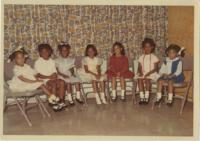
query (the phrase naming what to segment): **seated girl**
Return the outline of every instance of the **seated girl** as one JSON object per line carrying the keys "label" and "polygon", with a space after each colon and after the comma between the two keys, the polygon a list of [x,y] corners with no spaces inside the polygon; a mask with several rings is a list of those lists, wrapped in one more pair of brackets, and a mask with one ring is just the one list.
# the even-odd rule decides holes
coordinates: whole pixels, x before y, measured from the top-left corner
{"label": "seated girl", "polygon": [[14,61],[15,65],[13,70],[14,74],[12,80],[8,81],[9,87],[13,92],[20,92],[33,91],[39,89],[39,88],[43,90],[46,95],[47,93],[49,103],[54,105],[52,109],[57,110],[56,99],[56,98],[55,94],[51,93],[48,89],[44,84],[42,80],[38,79],[36,76],[36,72],[28,65],[25,62],[27,54],[25,50],[23,48],[19,48],[13,52],[9,57],[11,61]]}
{"label": "seated girl", "polygon": [[157,94],[156,103],[159,103],[162,96],[162,88],[164,83],[167,83],[168,85],[168,99],[167,104],[170,105],[172,104],[173,98],[173,93],[174,87],[173,89],[173,84],[178,83],[183,83],[184,81],[184,77],[182,67],[182,62],[180,59],[179,55],[181,56],[183,55],[182,50],[178,45],[172,44],[166,49],[166,54],[167,56],[164,61],[159,72],[161,76],[158,81],[157,88],[158,86]]}
{"label": "seated girl", "polygon": [[112,81],[112,100],[115,101],[116,101],[117,94],[116,93],[116,79],[118,78],[120,79],[121,89],[121,100],[125,101],[125,79],[128,78],[132,78],[134,77],[134,73],[130,71],[129,70],[129,66],[128,59],[125,55],[125,53],[124,46],[119,42],[115,42],[113,46],[112,51],[113,55],[111,56],[109,60],[109,64],[108,69],[106,73],[109,79],[110,78]]}
{"label": "seated girl", "polygon": [[37,77],[45,82],[47,86],[53,94],[59,95],[57,96],[60,98],[56,99],[59,103],[59,105],[57,110],[60,110],[66,107],[65,100],[65,82],[62,80],[57,78],[57,72],[55,62],[52,58],[51,60],[51,54],[54,52],[49,44],[40,44],[39,46],[38,44],[38,49],[40,57],[36,60],[35,65],[34,67],[37,73]]}
{"label": "seated girl", "polygon": [[151,91],[151,80],[157,81],[157,80],[159,77],[158,72],[157,74],[158,68],[159,60],[155,54],[154,56],[155,45],[156,47],[155,41],[154,43],[153,39],[147,38],[146,37],[142,43],[143,54],[140,58],[139,56],[139,65],[138,69],[139,73],[138,84],[139,84],[140,100],[139,104],[148,104],[150,91]]}
{"label": "seated girl", "polygon": [[69,56],[70,52],[70,48],[71,48],[69,44],[67,44],[63,43],[63,44],[58,45],[58,49],[60,54],[60,56],[57,60],[56,58],[56,66],[58,73],[58,78],[59,78],[65,81],[67,86],[67,94],[70,105],[74,105],[74,103],[72,97],[72,84],[75,84],[76,90],[76,98],[77,102],[81,103],[81,104],[83,103],[81,99],[80,85],[80,81],[81,81],[76,75],[74,71],[75,64],[75,59],[70,58]]}
{"label": "seated girl", "polygon": [[[104,104],[107,104],[105,97],[105,84],[104,79],[105,81],[105,77],[102,73],[101,75],[101,69],[102,61],[101,59],[97,57],[97,50],[95,46],[91,44],[88,44],[85,51],[85,56],[82,62],[82,68],[77,71],[80,78],[82,82],[92,82],[93,89],[95,93],[96,101],[97,104],[101,104],[103,101]],[[99,91],[98,84],[99,82],[100,84],[100,89]],[[98,93],[100,90],[100,97],[99,97]],[[99,98],[101,97],[101,99]],[[102,102],[100,101],[102,100]]]}

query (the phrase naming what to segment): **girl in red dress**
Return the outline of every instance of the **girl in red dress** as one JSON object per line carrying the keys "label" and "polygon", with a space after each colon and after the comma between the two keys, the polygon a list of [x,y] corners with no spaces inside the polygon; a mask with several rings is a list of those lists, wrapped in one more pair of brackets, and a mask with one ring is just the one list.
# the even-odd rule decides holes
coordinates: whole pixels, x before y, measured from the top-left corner
{"label": "girl in red dress", "polygon": [[129,66],[128,59],[125,55],[125,53],[124,46],[119,42],[115,42],[112,49],[113,54],[110,58],[109,61],[108,71],[107,69],[106,73],[108,77],[108,78],[112,80],[112,100],[115,101],[116,101],[116,79],[118,78],[120,79],[121,91],[121,100],[125,101],[125,79],[128,78],[132,78],[134,77],[134,73],[130,71],[129,70]]}

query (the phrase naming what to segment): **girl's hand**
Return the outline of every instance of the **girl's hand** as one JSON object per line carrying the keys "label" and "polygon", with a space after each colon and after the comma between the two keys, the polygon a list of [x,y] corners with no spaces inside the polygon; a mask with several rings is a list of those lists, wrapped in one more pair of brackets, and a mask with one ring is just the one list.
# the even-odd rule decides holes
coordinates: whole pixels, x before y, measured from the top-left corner
{"label": "girl's hand", "polygon": [[151,75],[148,73],[144,75],[144,79],[145,78],[149,76]]}
{"label": "girl's hand", "polygon": [[101,76],[102,75],[98,74],[94,76],[97,77],[95,78],[99,80]]}
{"label": "girl's hand", "polygon": [[37,80],[34,81],[36,82],[43,82],[43,80],[41,80],[37,79]]}
{"label": "girl's hand", "polygon": [[141,73],[139,73],[139,77],[142,77],[144,75]]}
{"label": "girl's hand", "polygon": [[53,73],[50,77],[50,79],[56,79],[57,78],[57,74],[55,73]]}
{"label": "girl's hand", "polygon": [[63,75],[64,78],[69,78],[69,76],[67,75]]}

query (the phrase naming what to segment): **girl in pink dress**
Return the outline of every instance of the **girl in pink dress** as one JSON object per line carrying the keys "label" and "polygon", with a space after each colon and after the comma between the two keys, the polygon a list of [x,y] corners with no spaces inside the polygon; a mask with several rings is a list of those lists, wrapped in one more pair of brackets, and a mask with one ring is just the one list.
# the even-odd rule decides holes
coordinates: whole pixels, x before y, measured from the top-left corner
{"label": "girl in pink dress", "polygon": [[112,49],[113,55],[110,57],[109,62],[108,71],[107,69],[106,73],[108,77],[108,78],[112,80],[112,100],[115,101],[116,101],[116,79],[118,78],[120,79],[121,91],[121,100],[125,101],[125,79],[128,78],[132,78],[134,77],[134,73],[130,71],[129,70],[129,66],[128,59],[125,55],[125,53],[124,46],[119,42],[115,42]]}

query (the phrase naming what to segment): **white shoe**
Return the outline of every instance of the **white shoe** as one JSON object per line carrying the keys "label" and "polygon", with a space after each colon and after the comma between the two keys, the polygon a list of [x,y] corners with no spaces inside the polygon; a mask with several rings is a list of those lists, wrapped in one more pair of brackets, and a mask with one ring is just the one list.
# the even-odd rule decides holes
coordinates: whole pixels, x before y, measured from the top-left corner
{"label": "white shoe", "polygon": [[53,94],[48,98],[48,101],[49,103],[55,105],[53,104],[57,104],[58,101],[56,101],[57,97]]}
{"label": "white shoe", "polygon": [[107,104],[105,97],[105,93],[101,93],[101,99],[103,104]]}
{"label": "white shoe", "polygon": [[98,94],[96,94],[95,97],[96,97],[96,101],[97,105],[98,105],[102,104]]}

